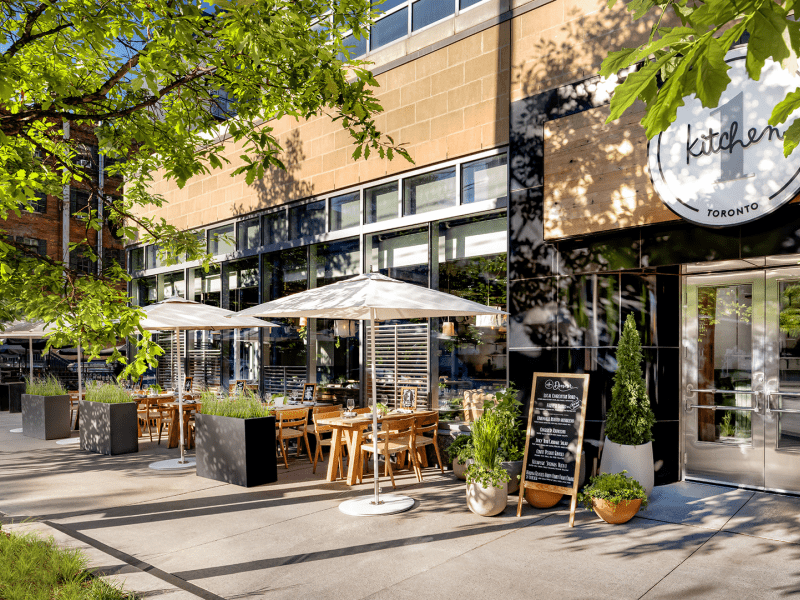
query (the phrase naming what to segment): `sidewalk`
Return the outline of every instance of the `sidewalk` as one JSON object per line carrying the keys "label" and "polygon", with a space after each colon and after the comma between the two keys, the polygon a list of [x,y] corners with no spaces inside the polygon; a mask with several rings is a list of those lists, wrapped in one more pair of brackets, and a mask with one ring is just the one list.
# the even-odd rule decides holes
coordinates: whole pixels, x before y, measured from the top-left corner
{"label": "sidewalk", "polygon": [[424,598],[721,598],[786,598],[800,593],[800,499],[686,482],[655,489],[650,507],[627,525],[613,526],[600,522],[593,513],[579,511],[574,528],[568,528],[566,502],[550,510],[537,510],[526,505],[519,520],[511,506],[497,518],[480,518],[467,511],[463,482],[428,468],[420,485],[410,474],[398,476],[398,491],[418,501],[410,511],[390,517],[353,518],[338,511],[341,500],[369,493],[370,484],[354,487],[324,481],[324,466],[313,476],[307,459],[292,462],[288,471],[280,467],[278,483],[249,490],[196,477],[193,471],[177,474],[155,472],[146,465],[176,453],[145,441],[137,454],[115,457],[92,455],[73,447],[27,438],[8,431],[21,425],[20,416],[0,412],[0,507],[5,523],[32,518],[101,553],[92,557],[95,564],[149,597],[170,600],[197,597],[210,599],[269,598],[415,599]]}

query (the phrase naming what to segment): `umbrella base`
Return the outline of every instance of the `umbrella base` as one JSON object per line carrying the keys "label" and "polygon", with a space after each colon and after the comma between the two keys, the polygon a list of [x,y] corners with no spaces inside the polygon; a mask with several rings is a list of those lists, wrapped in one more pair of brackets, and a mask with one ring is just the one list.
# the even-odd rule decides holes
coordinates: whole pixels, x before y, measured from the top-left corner
{"label": "umbrella base", "polygon": [[9,430],[12,433],[21,433],[23,432],[23,428],[17,428]]}
{"label": "umbrella base", "polygon": [[339,505],[340,511],[351,516],[374,516],[395,514],[409,510],[413,506],[415,501],[411,497],[393,494],[380,495],[380,504],[374,504],[374,495],[367,496],[345,501]]}
{"label": "umbrella base", "polygon": [[166,460],[150,463],[149,468],[158,471],[175,471],[184,470],[196,467],[196,461],[194,457],[186,457],[184,464],[181,463],[179,458]]}
{"label": "umbrella base", "polygon": [[63,445],[79,445],[80,443],[80,438],[78,437],[73,437],[71,438],[67,438],[56,441],[56,444]]}

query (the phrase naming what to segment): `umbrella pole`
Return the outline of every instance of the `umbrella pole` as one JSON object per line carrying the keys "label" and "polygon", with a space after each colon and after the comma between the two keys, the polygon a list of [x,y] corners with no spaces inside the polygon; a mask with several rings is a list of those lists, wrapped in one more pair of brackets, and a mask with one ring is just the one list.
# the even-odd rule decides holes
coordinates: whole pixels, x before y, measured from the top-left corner
{"label": "umbrella pole", "polygon": [[81,362],[81,345],[79,340],[77,347],[77,360],[78,382],[78,398],[79,400],[83,399],[82,390],[82,385]]}
{"label": "umbrella pole", "polygon": [[[373,503],[376,505],[380,504],[379,493],[380,495],[379,480],[378,443],[377,402],[377,389],[376,378],[377,374],[375,354],[376,339],[375,316],[375,309],[370,308],[371,335],[371,342],[370,346],[372,373],[371,389],[372,394],[373,432],[373,457],[374,487],[374,499]],[[384,460],[389,460],[388,455]]]}
{"label": "umbrella pole", "polygon": [[185,464],[184,430],[183,423],[183,399],[182,390],[183,386],[181,380],[181,364],[180,355],[181,351],[180,344],[180,330],[176,328],[175,330],[176,346],[178,389],[179,418],[180,444],[180,457],[179,464]]}
{"label": "umbrella pole", "polygon": [[34,375],[33,356],[32,338],[29,337],[29,363],[30,381],[33,382]]}

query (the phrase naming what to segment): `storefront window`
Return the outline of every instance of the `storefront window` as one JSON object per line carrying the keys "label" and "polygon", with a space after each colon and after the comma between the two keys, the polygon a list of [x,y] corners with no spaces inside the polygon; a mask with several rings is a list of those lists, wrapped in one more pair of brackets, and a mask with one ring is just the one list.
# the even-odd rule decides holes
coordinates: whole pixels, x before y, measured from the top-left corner
{"label": "storefront window", "polygon": [[[482,304],[505,310],[507,305],[506,236],[506,220],[504,216],[499,218],[463,219],[439,224],[439,290]],[[507,323],[505,318],[487,316],[442,318],[439,332],[439,378],[459,394],[468,389],[495,389],[505,385],[507,352]]]}
{"label": "storefront window", "polygon": [[358,191],[352,193],[330,198],[330,231],[336,231],[360,225],[360,195]]}
{"label": "storefront window", "polygon": [[316,245],[311,248],[312,268],[312,281],[311,287],[321,287],[357,275],[360,271],[360,261],[359,242],[358,237],[346,240]]}
{"label": "storefront window", "polygon": [[414,215],[449,207],[455,206],[457,202],[456,193],[456,173],[455,166],[430,173],[428,173],[405,179],[403,200],[404,204],[404,215]]}
{"label": "storefront window", "polygon": [[209,230],[207,243],[208,253],[212,255],[227,254],[232,253],[235,249],[235,242],[234,225],[233,224]]}
{"label": "storefront window", "polygon": [[158,256],[158,247],[155,245],[148,245],[145,249],[145,269],[152,269],[160,267],[161,263]]}
{"label": "storefront window", "polygon": [[308,289],[308,247],[299,247],[262,255],[262,265],[263,301],[270,301]]}
{"label": "storefront window", "polygon": [[201,303],[219,307],[221,306],[221,285],[220,268],[219,264],[212,264],[206,273],[202,267],[193,268],[191,271],[193,282],[194,296],[194,300]]}
{"label": "storefront window", "polygon": [[398,199],[399,187],[397,182],[392,182],[365,190],[365,219],[367,224],[398,218]]}
{"label": "storefront window", "polygon": [[224,268],[228,278],[228,309],[237,312],[255,306],[259,303],[258,290],[258,257],[227,263]]}
{"label": "storefront window", "polygon": [[290,239],[297,239],[303,237],[315,236],[325,232],[325,200],[294,206],[289,209],[289,235]]}
{"label": "storefront window", "polygon": [[134,280],[135,301],[138,306],[146,306],[157,301],[157,277],[149,277]]}
{"label": "storefront window", "polygon": [[367,251],[370,272],[378,272],[393,278],[427,287],[429,281],[428,226],[409,230],[392,231],[379,233],[368,237],[369,247]]}
{"label": "storefront window", "polygon": [[507,197],[507,160],[506,153],[462,165],[462,204],[466,204],[488,200],[503,199]]}
{"label": "storefront window", "polygon": [[244,221],[238,224],[238,249],[241,251],[253,250],[261,246],[260,219],[256,218]]}
{"label": "storefront window", "polygon": [[162,297],[166,299],[177,295],[178,296],[185,297],[185,279],[183,271],[178,271],[180,272],[171,273],[160,276],[163,293]]}
{"label": "storefront window", "polygon": [[287,239],[286,214],[284,210],[264,215],[263,220],[264,238],[263,243],[267,246],[285,242]]}

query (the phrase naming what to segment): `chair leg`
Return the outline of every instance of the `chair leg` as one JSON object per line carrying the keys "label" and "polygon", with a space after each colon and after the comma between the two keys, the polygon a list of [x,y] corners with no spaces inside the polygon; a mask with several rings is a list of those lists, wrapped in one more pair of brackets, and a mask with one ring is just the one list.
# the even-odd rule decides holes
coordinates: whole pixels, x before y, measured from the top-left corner
{"label": "chair leg", "polygon": [[324,462],[324,456],[322,453],[320,441],[317,436],[317,443],[314,455],[313,464],[312,474],[315,474],[316,470],[317,462],[319,456]]}
{"label": "chair leg", "polygon": [[386,468],[385,469],[390,477],[394,491],[396,489],[395,478],[394,480],[393,472],[389,455],[387,454],[384,456]]}
{"label": "chair leg", "polygon": [[281,451],[283,456],[285,467],[288,470],[287,450],[284,439],[281,436],[280,441],[281,447]]}
{"label": "chair leg", "polygon": [[434,438],[434,442],[433,444],[435,451],[438,463],[439,466],[442,474],[444,474],[444,470],[443,463],[438,445],[436,438],[435,436]]}
{"label": "chair leg", "polygon": [[[310,462],[312,463],[314,462],[311,454],[309,441],[306,433],[304,433],[303,437],[304,439],[308,457]],[[298,440],[298,457],[299,455],[299,447],[300,449],[299,438]]]}

